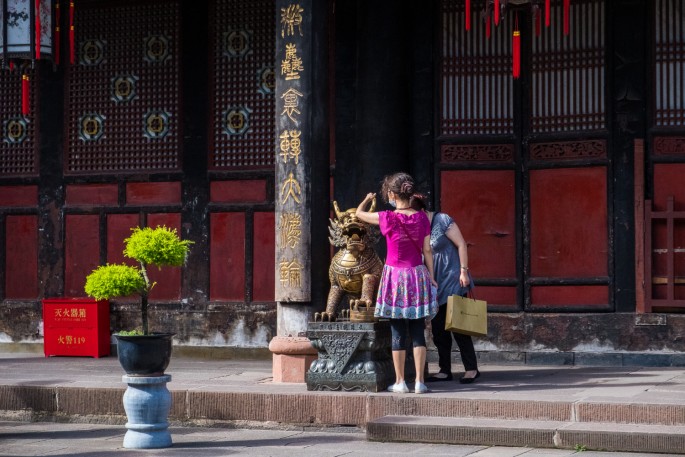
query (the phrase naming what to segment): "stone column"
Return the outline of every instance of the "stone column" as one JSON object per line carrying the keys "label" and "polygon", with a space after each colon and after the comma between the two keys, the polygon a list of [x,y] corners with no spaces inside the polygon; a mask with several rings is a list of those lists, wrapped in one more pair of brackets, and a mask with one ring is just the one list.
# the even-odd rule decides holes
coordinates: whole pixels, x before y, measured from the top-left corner
{"label": "stone column", "polygon": [[275,261],[275,298],[278,304],[277,335],[271,342],[269,348],[274,353],[273,376],[274,382],[304,382],[306,370],[318,354],[306,337],[307,325],[315,309],[320,309],[324,304],[322,288],[327,283],[325,272],[328,259],[327,226],[329,200],[328,157],[328,113],[327,92],[328,88],[327,29],[329,2],[318,0],[276,0],[276,131],[275,146],[276,156],[275,193],[276,246]]}

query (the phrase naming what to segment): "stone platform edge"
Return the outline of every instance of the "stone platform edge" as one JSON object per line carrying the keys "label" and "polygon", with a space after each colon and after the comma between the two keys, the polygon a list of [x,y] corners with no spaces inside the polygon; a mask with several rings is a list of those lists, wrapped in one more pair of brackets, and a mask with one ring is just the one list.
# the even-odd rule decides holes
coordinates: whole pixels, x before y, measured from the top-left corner
{"label": "stone platform edge", "polygon": [[[404,396],[351,392],[329,392],[279,393],[257,392],[216,392],[185,390],[171,390],[172,406],[169,417],[173,421],[190,424],[206,424],[210,422],[253,422],[317,426],[351,426],[364,428],[370,421],[386,416],[465,417],[499,419],[544,420],[583,423],[599,422],[656,424],[685,426],[685,404],[649,404],[623,403],[478,399],[408,395]],[[97,423],[120,423],[126,419],[122,399],[125,388],[91,388],[0,385],[0,419],[8,420],[35,421],[46,420]]]}
{"label": "stone platform edge", "polygon": [[[685,353],[667,352],[578,352],[528,351],[486,351],[476,349],[478,359],[481,363],[499,365],[563,366],[587,366],[610,367],[632,366],[641,367],[685,367]],[[210,360],[271,360],[272,354],[268,348],[243,348],[199,346],[188,346],[173,344],[173,357],[192,358]],[[43,343],[0,343],[0,353],[20,353],[43,354]],[[437,353],[434,348],[428,347],[427,361],[435,363],[438,359]],[[453,352],[452,359],[455,364],[461,364],[459,352]],[[116,345],[112,345],[110,355],[116,357]]]}

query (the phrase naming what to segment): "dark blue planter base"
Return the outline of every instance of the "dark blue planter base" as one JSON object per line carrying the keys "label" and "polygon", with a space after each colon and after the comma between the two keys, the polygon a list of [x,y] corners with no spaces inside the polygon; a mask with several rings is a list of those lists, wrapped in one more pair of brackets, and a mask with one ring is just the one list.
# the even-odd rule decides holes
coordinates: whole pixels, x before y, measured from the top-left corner
{"label": "dark blue planter base", "polygon": [[138,376],[125,376],[121,380],[129,385],[122,399],[128,420],[126,425],[127,431],[124,437],[123,447],[131,449],[149,449],[170,447],[173,443],[168,428],[168,416],[172,402],[172,397],[166,385],[171,379],[170,375],[148,377]]}

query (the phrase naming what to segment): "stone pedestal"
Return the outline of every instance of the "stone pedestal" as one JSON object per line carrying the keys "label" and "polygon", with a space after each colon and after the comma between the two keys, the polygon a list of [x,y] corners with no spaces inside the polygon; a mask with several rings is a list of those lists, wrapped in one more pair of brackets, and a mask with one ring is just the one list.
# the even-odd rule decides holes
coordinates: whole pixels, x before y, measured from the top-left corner
{"label": "stone pedestal", "polygon": [[122,398],[128,421],[126,425],[127,431],[124,437],[123,447],[133,449],[146,449],[170,447],[173,443],[168,428],[168,417],[171,406],[171,395],[165,384],[171,380],[171,375],[148,377],[129,376],[123,375],[122,381],[129,385]]}
{"label": "stone pedestal", "polygon": [[395,379],[391,353],[391,335],[388,321],[366,323],[348,322],[319,322],[309,323],[307,333],[312,345],[318,350],[318,359],[313,362],[306,374],[307,390],[332,390],[379,392],[385,390]]}
{"label": "stone pedestal", "polygon": [[305,372],[317,356],[317,351],[312,345],[309,339],[305,337],[277,337],[272,339],[269,345],[269,349],[273,354],[273,364],[272,368],[273,382],[305,383]]}

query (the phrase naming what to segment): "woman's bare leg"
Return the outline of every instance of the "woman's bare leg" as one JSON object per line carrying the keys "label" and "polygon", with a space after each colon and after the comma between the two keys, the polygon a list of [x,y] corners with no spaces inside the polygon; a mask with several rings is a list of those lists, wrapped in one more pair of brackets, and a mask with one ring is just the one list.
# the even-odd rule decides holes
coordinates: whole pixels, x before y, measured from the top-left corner
{"label": "woman's bare leg", "polygon": [[393,362],[396,376],[396,384],[404,382],[404,371],[406,356],[406,350],[393,350],[392,353]]}

